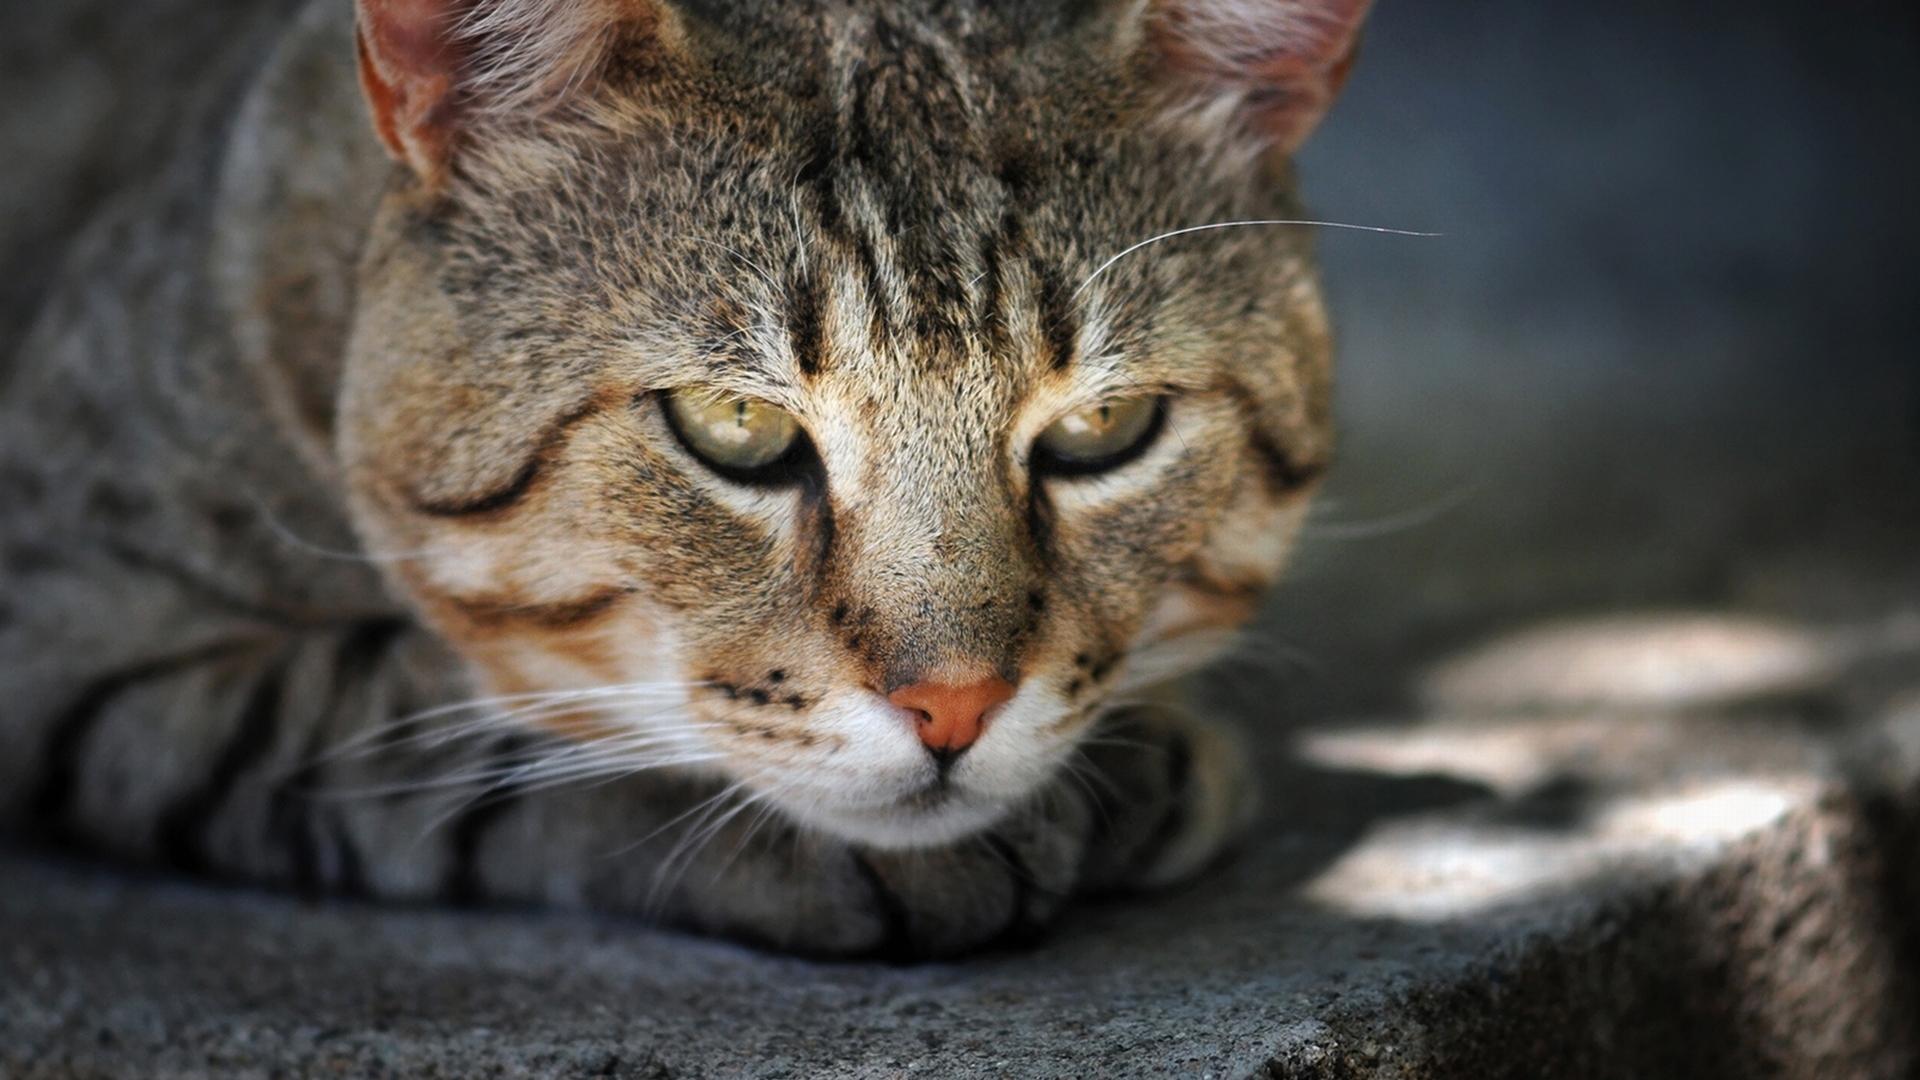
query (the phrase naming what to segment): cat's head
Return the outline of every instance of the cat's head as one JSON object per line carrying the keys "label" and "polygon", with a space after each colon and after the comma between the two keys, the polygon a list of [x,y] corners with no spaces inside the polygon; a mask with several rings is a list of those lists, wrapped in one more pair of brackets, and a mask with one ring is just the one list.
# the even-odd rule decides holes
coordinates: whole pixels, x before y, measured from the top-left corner
{"label": "cat's head", "polygon": [[1298,218],[1284,155],[1311,128],[1343,77],[1366,0],[1195,0],[1047,5],[929,2],[684,4],[645,0],[360,0],[361,80],[398,169],[364,259],[339,427],[357,523],[371,549],[395,554],[393,580],[497,695],[545,694],[530,720],[594,744],[609,760],[715,769],[807,824],[880,846],[943,842],[985,825],[1037,791],[1073,752],[1102,709],[1209,656],[1273,580],[1330,451],[1328,337],[1304,228],[1268,225],[1173,232],[1222,222]]}

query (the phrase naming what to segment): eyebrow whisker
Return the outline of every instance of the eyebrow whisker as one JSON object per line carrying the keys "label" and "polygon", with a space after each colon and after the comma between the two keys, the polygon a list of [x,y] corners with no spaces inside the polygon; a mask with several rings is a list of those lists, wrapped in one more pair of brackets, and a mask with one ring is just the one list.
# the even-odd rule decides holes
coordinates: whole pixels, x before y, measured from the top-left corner
{"label": "eyebrow whisker", "polygon": [[1259,219],[1208,223],[1172,230],[1153,236],[1129,246],[1108,259],[1093,271],[1071,295],[1076,299],[1103,273],[1127,255],[1161,241],[1200,232],[1229,228],[1263,226],[1296,226],[1347,230],[1400,236],[1430,238],[1444,236],[1440,233],[1327,221],[1282,219]]}

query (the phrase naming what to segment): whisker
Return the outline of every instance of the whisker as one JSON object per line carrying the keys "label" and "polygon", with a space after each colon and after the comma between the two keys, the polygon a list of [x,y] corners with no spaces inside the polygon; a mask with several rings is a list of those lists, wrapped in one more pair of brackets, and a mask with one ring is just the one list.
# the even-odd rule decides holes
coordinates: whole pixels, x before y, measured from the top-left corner
{"label": "whisker", "polygon": [[543,789],[578,779],[630,775],[645,771],[720,760],[718,752],[685,748],[672,734],[637,732],[629,736],[590,743],[574,743],[556,737],[500,757],[483,766],[393,783],[331,788],[317,794],[322,797],[359,798],[413,794],[475,786]]}
{"label": "whisker", "polygon": [[1168,231],[1138,242],[1124,249],[1101,264],[1074,291],[1072,296],[1075,300],[1103,273],[1124,257],[1148,246],[1175,237],[1219,229],[1256,226],[1298,226],[1356,231],[1410,237],[1433,238],[1444,234],[1347,223],[1307,220],[1271,219],[1257,219],[1202,224]]}
{"label": "whisker", "polygon": [[[375,753],[402,747],[436,747],[477,733],[524,728],[530,720],[563,713],[585,703],[676,699],[682,690],[701,683],[663,683],[629,684],[574,690],[514,695],[449,703],[369,727],[330,747],[315,760],[341,760],[364,752]],[[434,720],[474,710],[481,714],[466,720],[436,725],[396,739],[393,733],[416,728]],[[650,722],[665,714],[665,710],[632,718]],[[686,725],[683,730],[698,730],[698,725]],[[499,706],[512,704],[517,707],[502,710]]]}
{"label": "whisker", "polygon": [[511,778],[502,781],[522,793],[537,792],[565,786],[593,787],[613,782],[642,773],[692,764],[702,764],[721,760],[718,754],[690,753],[677,756],[644,761],[607,762],[588,767],[552,771],[538,770],[528,773],[525,778]]}
{"label": "whisker", "polygon": [[723,251],[756,272],[760,277],[763,284],[776,293],[781,292],[780,287],[774,278],[764,267],[733,247],[708,238],[681,234],[681,238],[698,243],[703,243]]}
{"label": "whisker", "polygon": [[1479,495],[1486,485],[1485,480],[1475,480],[1408,511],[1375,519],[1349,522],[1317,522],[1310,516],[1300,529],[1301,541],[1369,539],[1408,531],[1429,523],[1455,511]]}
{"label": "whisker", "polygon": [[[727,809],[727,802],[748,788],[745,781],[735,781],[714,796],[696,805],[697,815],[666,855],[655,867],[652,876],[653,880],[642,908],[657,912],[658,906],[679,883],[697,851],[725,824],[755,800],[752,795]],[[682,821],[693,815],[692,811],[676,817],[669,825]]]}
{"label": "whisker", "polygon": [[[1102,827],[1110,829],[1115,820],[1109,801],[1124,801],[1125,792],[1120,789],[1118,783],[1079,754],[1064,760],[1061,766],[1063,774],[1079,786],[1085,793],[1092,808],[1099,816],[1098,820]],[[1101,789],[1105,790],[1107,797],[1103,797]]]}
{"label": "whisker", "polygon": [[246,496],[256,509],[271,532],[290,547],[320,557],[351,562],[377,564],[401,562],[450,552],[449,548],[425,548],[410,552],[383,553],[329,548],[302,537],[280,520],[271,507],[257,492],[247,491]]}
{"label": "whisker", "polygon": [[756,834],[780,812],[769,798],[760,798],[758,808],[742,835],[728,855],[715,870],[711,880],[717,883],[739,859]]}
{"label": "whisker", "polygon": [[662,682],[615,684],[598,687],[508,695],[450,703],[413,713],[390,722],[387,726],[410,724],[470,710],[494,709],[504,705],[542,705],[552,703],[573,703],[611,698],[636,697],[655,692],[664,694],[706,685],[698,682]]}

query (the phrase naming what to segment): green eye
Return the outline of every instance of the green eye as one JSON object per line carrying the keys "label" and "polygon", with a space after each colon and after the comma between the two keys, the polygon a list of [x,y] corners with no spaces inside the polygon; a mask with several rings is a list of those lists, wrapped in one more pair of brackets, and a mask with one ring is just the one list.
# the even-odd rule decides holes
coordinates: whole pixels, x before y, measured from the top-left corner
{"label": "green eye", "polygon": [[722,474],[736,479],[759,479],[753,474],[783,461],[795,447],[802,431],[794,416],[758,399],[710,395],[697,392],[675,392],[665,396],[666,412],[675,431],[690,450]]}
{"label": "green eye", "polygon": [[1149,445],[1160,428],[1163,413],[1160,398],[1143,396],[1112,399],[1092,408],[1062,417],[1043,431],[1037,439],[1035,463],[1045,471],[1060,474],[1084,474],[1108,470],[1133,459]]}

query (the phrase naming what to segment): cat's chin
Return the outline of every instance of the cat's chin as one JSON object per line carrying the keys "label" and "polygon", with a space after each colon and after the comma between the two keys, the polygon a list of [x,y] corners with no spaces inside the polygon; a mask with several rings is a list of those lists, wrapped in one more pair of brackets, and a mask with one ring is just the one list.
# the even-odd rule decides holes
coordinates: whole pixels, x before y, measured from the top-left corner
{"label": "cat's chin", "polygon": [[880,849],[895,850],[931,847],[953,843],[990,827],[1006,815],[1012,806],[1002,801],[965,797],[954,792],[931,797],[921,796],[890,806],[844,809],[815,806],[787,811],[802,824],[856,844]]}
{"label": "cat's chin", "polygon": [[1054,775],[1072,742],[1040,737],[1059,722],[1067,709],[1040,680],[1034,681],[993,711],[987,733],[948,770],[940,770],[915,733],[914,714],[869,691],[852,688],[817,705],[809,716],[810,728],[831,751],[778,744],[764,756],[746,756],[763,749],[758,739],[721,769],[721,776],[756,789],[757,798],[778,809],[799,826],[862,846],[891,850],[925,848],[952,844],[989,828],[1032,799]]}

